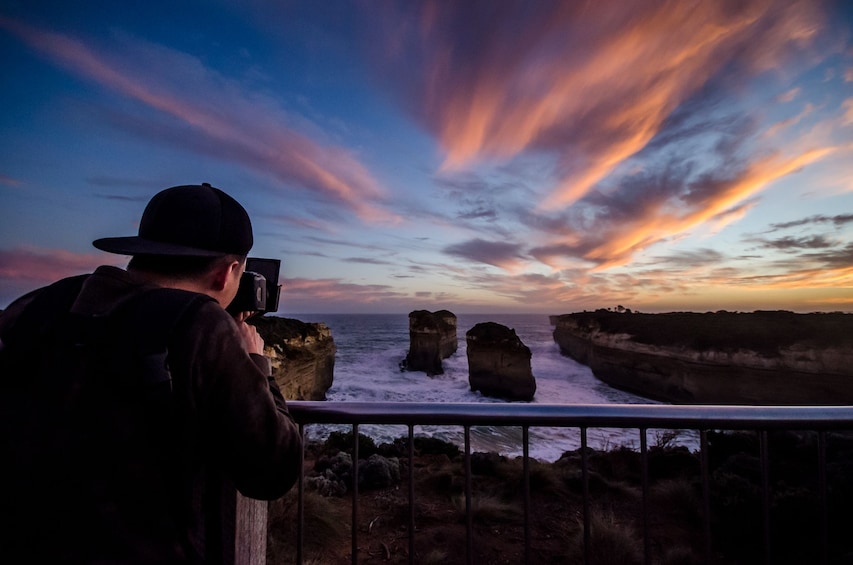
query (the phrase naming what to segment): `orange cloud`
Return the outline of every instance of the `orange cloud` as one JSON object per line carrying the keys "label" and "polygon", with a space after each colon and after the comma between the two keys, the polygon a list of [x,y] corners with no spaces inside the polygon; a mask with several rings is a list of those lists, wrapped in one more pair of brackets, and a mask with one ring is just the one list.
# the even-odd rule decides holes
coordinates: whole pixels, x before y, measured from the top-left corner
{"label": "orange cloud", "polygon": [[777,274],[757,276],[752,279],[751,288],[762,290],[782,290],[806,288],[818,288],[847,289],[853,292],[853,267],[844,266],[836,268],[811,268],[798,270]]}
{"label": "orange cloud", "polygon": [[[242,91],[205,68],[195,59],[157,46],[141,45],[141,49],[149,51],[134,59],[121,57],[119,53],[98,51],[73,38],[41,30],[0,16],[0,26],[16,34],[31,46],[70,71],[143,103],[180,120],[205,136],[207,140],[218,146],[217,156],[236,160],[287,183],[293,183],[345,205],[365,221],[398,221],[397,217],[375,203],[383,197],[384,192],[366,168],[355,159],[350,152],[339,147],[321,145],[296,131],[276,122],[275,112],[279,111],[271,102]],[[200,85],[187,84],[198,80]]]}
{"label": "orange cloud", "polygon": [[782,67],[792,48],[810,43],[821,28],[820,3],[782,3],[766,0],[742,2],[569,3],[565,2],[525,5],[523,11],[503,2],[425,3],[419,26],[411,30],[410,58],[404,58],[398,41],[395,52],[406,66],[414,60],[423,65],[423,82],[419,91],[422,118],[436,134],[447,153],[442,169],[458,169],[481,159],[508,159],[527,151],[548,153],[556,158],[559,179],[540,204],[540,210],[563,208],[577,201],[621,163],[648,145],[674,110],[714,79],[722,69],[737,68],[746,73]]}
{"label": "orange cloud", "polygon": [[655,208],[650,208],[642,215],[624,224],[611,228],[603,243],[585,253],[584,258],[598,263],[598,270],[626,264],[635,252],[655,243],[713,220],[728,217],[731,221],[731,211],[775,181],[831,154],[836,148],[829,147],[811,150],[790,158],[768,158],[754,163],[738,177],[723,187],[717,187],[706,195],[700,194],[685,212],[666,211],[664,202]]}

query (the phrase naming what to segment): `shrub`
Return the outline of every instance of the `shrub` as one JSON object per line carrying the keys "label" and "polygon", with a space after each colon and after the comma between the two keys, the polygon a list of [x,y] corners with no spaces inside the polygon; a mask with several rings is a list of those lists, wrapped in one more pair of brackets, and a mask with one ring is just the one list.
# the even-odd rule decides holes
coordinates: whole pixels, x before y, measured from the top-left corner
{"label": "shrub", "polygon": [[387,488],[400,483],[400,466],[398,458],[387,458],[377,454],[373,454],[366,460],[359,461],[359,488],[367,490],[376,489]]}
{"label": "shrub", "polygon": [[[346,433],[337,431],[330,433],[328,438],[325,443],[326,449],[333,452],[341,451],[352,454],[353,448],[353,435],[351,431]],[[373,439],[368,436],[358,433],[358,441],[359,459],[367,458],[379,451]]]}

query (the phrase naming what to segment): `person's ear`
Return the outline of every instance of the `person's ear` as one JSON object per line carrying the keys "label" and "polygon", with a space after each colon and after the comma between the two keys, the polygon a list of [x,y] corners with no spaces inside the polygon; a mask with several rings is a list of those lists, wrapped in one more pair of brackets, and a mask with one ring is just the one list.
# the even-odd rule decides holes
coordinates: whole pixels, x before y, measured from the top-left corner
{"label": "person's ear", "polygon": [[240,262],[236,261],[232,261],[228,262],[222,262],[212,271],[212,280],[213,290],[218,292],[224,290],[230,278],[234,277],[234,272],[239,270],[240,266]]}

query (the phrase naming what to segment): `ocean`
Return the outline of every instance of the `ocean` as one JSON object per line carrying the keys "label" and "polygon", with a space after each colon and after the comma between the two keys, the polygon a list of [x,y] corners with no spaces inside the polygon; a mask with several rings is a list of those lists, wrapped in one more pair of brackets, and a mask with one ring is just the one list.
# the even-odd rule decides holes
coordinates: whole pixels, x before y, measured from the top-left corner
{"label": "ocean", "polygon": [[[553,330],[547,315],[504,314],[500,315],[457,315],[458,351],[443,361],[444,374],[431,377],[422,372],[402,372],[399,367],[409,348],[408,315],[355,315],[293,315],[304,322],[323,322],[330,328],[337,348],[333,386],[327,391],[327,401],[436,402],[502,403],[507,401],[485,397],[469,388],[465,333],[479,322],[497,322],[515,330],[520,339],[532,352],[531,367],[538,387],[532,404],[658,404],[658,402],[615,389],[596,379],[589,368],[561,354],[552,334]],[[530,457],[545,461],[555,461],[566,451],[580,448],[580,431],[576,428],[556,428],[530,427]],[[522,431],[520,427],[481,426],[471,428],[471,447],[473,451],[497,452],[510,457],[522,455]],[[638,429],[589,428],[588,445],[599,450],[620,447],[638,448],[640,441]],[[414,426],[415,435],[434,437],[464,446],[464,430],[457,426]],[[406,426],[386,426],[361,425],[358,430],[381,444],[409,434]],[[311,425],[305,430],[309,438],[320,439],[332,431],[350,431],[350,426]],[[695,432],[681,431],[673,443],[694,447],[697,442]],[[662,430],[649,430],[648,441],[651,446],[666,435]]]}

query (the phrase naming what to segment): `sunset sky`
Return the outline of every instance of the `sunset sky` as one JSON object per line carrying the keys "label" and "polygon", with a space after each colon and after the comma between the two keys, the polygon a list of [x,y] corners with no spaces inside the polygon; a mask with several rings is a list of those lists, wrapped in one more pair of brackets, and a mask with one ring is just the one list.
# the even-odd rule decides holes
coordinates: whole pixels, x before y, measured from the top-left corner
{"label": "sunset sky", "polygon": [[251,255],[282,259],[281,313],[399,313],[446,308],[458,313],[565,313],[620,305],[643,312],[774,309],[853,312],[853,2],[750,0],[459,2],[87,1],[1,0],[0,22],[0,309],[24,292],[66,275],[88,272],[100,264],[125,265],[127,258],[96,251],[92,239],[135,234],[140,213],[151,195],[168,186],[209,182],[236,197],[252,215],[256,243]]}

